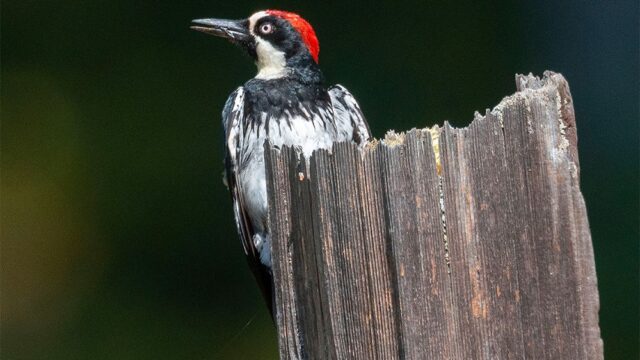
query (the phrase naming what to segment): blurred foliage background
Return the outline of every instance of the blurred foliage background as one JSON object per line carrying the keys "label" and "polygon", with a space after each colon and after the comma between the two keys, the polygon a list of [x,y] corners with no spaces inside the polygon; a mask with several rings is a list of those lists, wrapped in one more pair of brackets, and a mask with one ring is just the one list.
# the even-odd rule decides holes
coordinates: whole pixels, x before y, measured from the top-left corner
{"label": "blurred foliage background", "polygon": [[329,83],[343,83],[357,96],[377,138],[388,129],[404,130],[449,121],[458,126],[469,124],[475,110],[483,111],[515,91],[514,74],[554,70],[566,75],[573,93],[579,133],[582,188],[587,203],[595,249],[601,302],[600,321],[607,359],[638,359],[638,195],[639,51],[638,1],[540,1],[536,2],[482,1],[432,2],[421,1],[355,2],[231,1],[3,0],[1,17],[2,313],[2,359],[276,359],[276,333],[245,263],[233,223],[229,197],[221,181],[222,155],[220,112],[228,94],[255,74],[254,64],[225,41],[188,30],[190,19],[206,17],[241,18],[266,7],[298,11],[314,25],[323,47],[319,59]]}

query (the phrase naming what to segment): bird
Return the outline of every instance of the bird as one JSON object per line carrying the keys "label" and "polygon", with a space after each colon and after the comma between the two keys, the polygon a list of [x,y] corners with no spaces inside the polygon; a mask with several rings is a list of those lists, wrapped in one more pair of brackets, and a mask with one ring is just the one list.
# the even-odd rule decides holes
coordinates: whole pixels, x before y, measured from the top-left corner
{"label": "bird", "polygon": [[349,141],[363,147],[371,137],[370,128],[356,99],[343,85],[326,86],[319,65],[319,42],[313,27],[297,13],[279,10],[263,10],[255,13],[245,19],[233,20],[210,18],[192,20],[191,29],[226,39],[244,50],[254,61],[257,67],[257,74],[230,94],[222,110],[225,155],[224,160],[225,171],[224,180],[231,194],[236,227],[250,268],[257,281],[272,317],[274,316],[273,282],[271,244],[268,223],[268,200],[264,154],[264,144],[266,140],[277,149],[288,145],[309,159],[314,150],[323,149],[330,150],[335,143]]}

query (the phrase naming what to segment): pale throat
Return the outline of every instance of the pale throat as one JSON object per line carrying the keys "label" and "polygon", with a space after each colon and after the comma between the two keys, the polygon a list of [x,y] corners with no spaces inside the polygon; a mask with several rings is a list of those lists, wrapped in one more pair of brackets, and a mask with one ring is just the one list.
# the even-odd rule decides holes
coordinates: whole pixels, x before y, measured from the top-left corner
{"label": "pale throat", "polygon": [[258,69],[258,72],[255,78],[265,80],[281,78],[287,75],[288,70],[286,66],[286,62],[285,53],[275,48],[268,42],[258,37],[255,38],[257,43],[256,50],[257,58],[256,65]]}

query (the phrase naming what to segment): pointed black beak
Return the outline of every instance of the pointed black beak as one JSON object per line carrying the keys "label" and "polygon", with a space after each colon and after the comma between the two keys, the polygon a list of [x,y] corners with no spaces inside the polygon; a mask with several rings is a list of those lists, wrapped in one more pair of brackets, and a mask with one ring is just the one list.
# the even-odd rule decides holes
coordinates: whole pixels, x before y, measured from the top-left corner
{"label": "pointed black beak", "polygon": [[235,42],[244,42],[252,38],[249,32],[247,20],[236,20],[214,19],[197,19],[192,21],[191,29],[216,36],[226,38]]}

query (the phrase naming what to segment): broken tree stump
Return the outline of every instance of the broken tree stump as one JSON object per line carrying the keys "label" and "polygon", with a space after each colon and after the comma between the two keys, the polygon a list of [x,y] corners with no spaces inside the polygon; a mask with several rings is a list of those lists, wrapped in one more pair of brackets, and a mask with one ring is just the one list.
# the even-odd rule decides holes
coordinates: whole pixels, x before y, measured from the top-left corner
{"label": "broken tree stump", "polygon": [[[544,78],[516,75],[517,91],[483,116],[477,114],[469,127],[456,129],[445,123],[442,128],[409,131],[405,134],[389,133],[384,140],[372,142],[363,150],[346,143],[336,145],[332,152],[318,151],[308,160],[300,159],[294,150],[267,148],[266,161],[269,194],[276,314],[281,359],[603,359],[603,349],[598,323],[599,303],[592,246],[584,200],[580,191],[575,120],[569,86],[561,75],[546,71]],[[299,169],[309,170],[300,181]]]}

